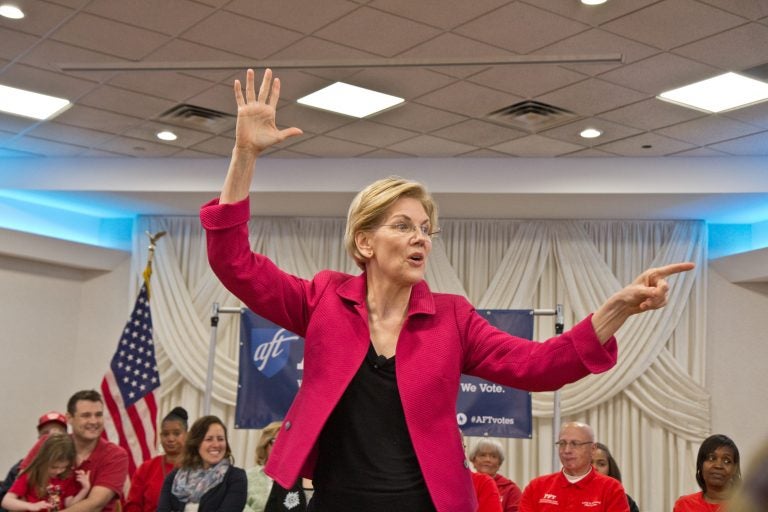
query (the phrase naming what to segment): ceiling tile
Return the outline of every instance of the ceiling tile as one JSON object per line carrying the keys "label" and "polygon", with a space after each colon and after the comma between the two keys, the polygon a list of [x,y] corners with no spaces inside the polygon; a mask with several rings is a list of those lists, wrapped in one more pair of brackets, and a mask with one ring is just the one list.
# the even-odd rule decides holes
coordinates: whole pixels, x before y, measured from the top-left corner
{"label": "ceiling tile", "polygon": [[732,155],[747,156],[764,156],[768,155],[768,131],[755,134],[727,141],[711,145],[710,147],[716,150],[725,152]]}
{"label": "ceiling tile", "polygon": [[[173,147],[178,150],[198,144],[213,137],[213,133],[199,131],[172,125],[168,125],[156,122],[146,122],[130,128],[123,133],[124,136],[142,140],[157,144]],[[164,130],[172,130],[179,138],[174,141],[164,141],[157,139],[156,134]]]}
{"label": "ceiling tile", "polygon": [[485,147],[492,146],[507,141],[526,136],[528,133],[523,131],[509,128],[497,124],[471,119],[433,132],[431,134],[444,138],[458,142],[463,142],[480,147]]}
{"label": "ceiling tile", "polygon": [[492,146],[490,149],[520,157],[553,157],[581,150],[584,146],[561,141],[535,134],[520,138],[515,140]]}
{"label": "ceiling tile", "polygon": [[578,82],[588,78],[584,75],[555,65],[514,65],[510,66],[500,66],[492,67],[467,79],[468,81],[491,88],[508,92],[527,99],[533,99],[543,94]]}
{"label": "ceiling tile", "polygon": [[387,57],[392,57],[406,50],[438,35],[439,31],[429,26],[385,13],[381,11],[363,7],[317,31],[315,36]]}
{"label": "ceiling tile", "polygon": [[420,157],[450,157],[459,155],[478,149],[474,146],[459,143],[428,135],[420,135],[411,139],[389,146],[389,149]]}
{"label": "ceiling tile", "polygon": [[717,151],[708,147],[701,148],[697,148],[683,151],[669,155],[670,156],[697,157],[719,157],[728,156],[728,154],[720,151]]}
{"label": "ceiling tile", "polygon": [[327,135],[337,138],[372,146],[387,146],[406,139],[414,135],[414,133],[409,131],[364,120],[360,120],[337,129],[327,132]]}
{"label": "ceiling tile", "polygon": [[744,23],[743,19],[716,8],[691,0],[663,0],[605,24],[602,28],[616,34],[667,50],[680,46],[737,26]]}
{"label": "ceiling tile", "polygon": [[186,40],[234,54],[252,58],[265,58],[270,55],[298,40],[302,37],[300,33],[244,17],[236,14],[223,11],[218,11],[183,33],[181,37]]}
{"label": "ceiling tile", "polygon": [[17,20],[10,19],[0,16],[0,29],[6,29],[17,30],[24,33],[37,36],[42,36],[46,34],[73,15],[77,12],[70,8],[43,1],[38,0],[36,1],[19,3],[14,1],[13,4],[23,8],[25,14],[24,18]]}
{"label": "ceiling tile", "polygon": [[29,136],[25,136],[14,139],[8,143],[3,144],[4,148],[19,151],[37,154],[42,156],[65,157],[70,157],[77,156],[87,149],[70,143],[62,143]]}
{"label": "ceiling tile", "polygon": [[150,142],[145,140],[135,139],[127,137],[119,137],[110,140],[103,144],[97,149],[129,156],[145,158],[153,158],[168,157],[177,154],[180,150],[180,148],[168,145]]}
{"label": "ceiling tile", "polygon": [[141,119],[81,105],[76,105],[55,118],[59,123],[111,133],[119,134],[141,123]]}
{"label": "ceiling tile", "polygon": [[189,148],[200,151],[207,153],[225,157],[231,156],[234,145],[234,138],[218,136],[206,140],[198,144],[194,144]]}
{"label": "ceiling tile", "polygon": [[596,26],[600,25],[606,22],[634,11],[659,0],[612,0],[601,5],[595,6],[585,5],[578,1],[548,0],[524,0],[542,9],[548,10],[570,18],[571,17],[589,25]]}
{"label": "ceiling tile", "polygon": [[73,100],[92,90],[97,84],[86,80],[25,65],[15,64],[6,68],[0,77],[0,81],[5,85],[34,91],[40,93]]}
{"label": "ceiling tile", "polygon": [[426,24],[444,29],[450,29],[510,2],[510,0],[474,0],[470,2],[452,2],[449,7],[441,0],[423,0],[419,1],[407,0],[374,0],[367,5],[406,18],[410,18]]}
{"label": "ceiling tile", "polygon": [[[59,67],[65,64],[101,63],[109,63],[115,60],[114,56],[77,47],[68,44],[46,39],[42,40],[20,59],[20,63],[40,68],[58,72]],[[95,82],[105,82],[114,75],[115,71],[65,71],[61,74]]]}
{"label": "ceiling tile", "polygon": [[[417,58],[428,60],[439,58],[444,59],[448,58],[465,59],[506,56],[508,52],[497,47],[487,44],[459,35],[451,33],[444,33],[412,48],[398,56],[400,57]],[[462,78],[479,72],[487,68],[478,66],[436,66],[429,68],[433,71],[450,76]]]}
{"label": "ceiling tile", "polygon": [[57,142],[73,144],[79,146],[87,148],[92,147],[96,147],[114,136],[112,134],[88,129],[65,125],[54,122],[49,122],[40,124],[28,132],[31,136]]}
{"label": "ceiling tile", "polygon": [[7,132],[20,133],[29,129],[42,122],[37,120],[19,116],[11,115],[0,112],[0,129]]}
{"label": "ceiling tile", "polygon": [[461,121],[466,119],[466,117],[453,113],[444,110],[436,109],[414,103],[407,103],[395,109],[391,110],[382,113],[376,117],[376,122],[387,124],[414,131],[420,133],[427,133]]}
{"label": "ceiling tile", "polygon": [[720,74],[721,70],[669,53],[661,53],[643,60],[627,65],[600,75],[600,79],[654,95]]}
{"label": "ceiling tile", "polygon": [[692,144],[651,133],[645,133],[639,135],[602,145],[597,148],[598,150],[605,151],[621,156],[632,157],[663,156],[694,148]]}
{"label": "ceiling tile", "polygon": [[461,155],[461,158],[509,158],[509,155],[504,153],[484,148],[482,148]]}
{"label": "ceiling tile", "polygon": [[251,0],[234,0],[226,5],[226,10],[303,33],[311,33],[347,14],[360,6],[346,0],[324,0],[320,2],[316,1],[294,0],[268,1],[255,2]]}
{"label": "ceiling tile", "polygon": [[169,35],[176,35],[185,30],[213,12],[213,8],[188,0],[165,0],[161,1],[151,0],[101,0],[87,4],[84,10],[90,13],[124,23],[139,26]]}
{"label": "ceiling tile", "polygon": [[496,110],[523,100],[519,97],[463,81],[452,84],[441,89],[422,96],[415,100],[420,104],[444,109],[477,118],[482,118]]}
{"label": "ceiling tile", "polygon": [[355,85],[372,89],[381,92],[397,96],[409,100],[453,83],[455,79],[424,68],[371,68],[362,70],[353,76],[349,82]]}
{"label": "ceiling tile", "polygon": [[173,101],[150,97],[145,94],[137,93],[115,87],[102,86],[80,98],[79,104],[96,108],[138,117],[156,117],[175,105]]}
{"label": "ceiling tile", "polygon": [[[598,118],[585,118],[541,132],[540,134],[550,138],[567,142],[581,146],[594,146],[635,135],[641,132],[641,130],[623,125],[615,123]],[[588,128],[593,128],[601,130],[604,133],[599,137],[592,139],[586,139],[580,136],[580,132]]]}
{"label": "ceiling tile", "polygon": [[722,113],[721,116],[740,121],[760,127],[764,129],[768,129],[768,102],[762,102],[750,106]]}
{"label": "ceiling tile", "polygon": [[232,86],[215,85],[201,93],[190,97],[186,101],[186,103],[221,112],[234,116],[237,114],[237,107]]}
{"label": "ceiling tile", "polygon": [[139,93],[147,94],[158,98],[162,98],[176,102],[183,101],[190,97],[201,93],[212,86],[211,82],[188,76],[172,71],[126,71],[117,74],[109,83],[117,87]]}
{"label": "ceiling tile", "polygon": [[[168,40],[166,35],[84,13],[80,13],[69,20],[51,35],[52,39],[77,46],[88,48],[96,48],[105,53],[132,60],[140,60]],[[130,44],[125,43],[130,40]]]}
{"label": "ceiling tile", "polygon": [[353,157],[362,155],[376,149],[374,146],[365,145],[320,135],[310,139],[302,141],[290,146],[290,150],[313,156],[330,156],[338,158]]}
{"label": "ceiling tile", "polygon": [[724,70],[731,71],[738,71],[768,62],[768,53],[766,49],[768,45],[768,27],[758,23],[751,23],[721,33],[697,42],[674,49],[675,53],[713,65],[717,66]]}
{"label": "ceiling tile", "polygon": [[701,118],[657,130],[658,133],[671,137],[698,145],[709,145],[729,139],[758,132],[760,128],[727,118],[714,115],[710,115]]}
{"label": "ceiling tile", "polygon": [[726,3],[721,0],[698,0],[704,3],[709,4],[720,9],[728,11],[734,14],[742,16],[746,18],[756,20],[768,16],[768,4],[763,0],[728,0]]}
{"label": "ceiling tile", "polygon": [[592,148],[586,149],[567,154],[568,157],[586,157],[590,158],[595,157],[615,157],[616,155],[612,153]]}
{"label": "ceiling tile", "polygon": [[592,78],[542,96],[538,99],[543,102],[572,111],[580,115],[592,115],[614,109],[621,106],[639,101],[647,97],[641,93],[597,79]]}
{"label": "ceiling tile", "polygon": [[629,126],[633,126],[645,130],[652,130],[706,116],[706,113],[667,102],[652,98],[600,114],[600,118],[605,119]]}
{"label": "ceiling tile", "polygon": [[27,52],[31,51],[39,40],[38,37],[0,26],[0,39],[3,43],[0,46],[0,57],[7,59],[15,59]]}
{"label": "ceiling tile", "polygon": [[513,52],[526,54],[565,38],[588,29],[587,25],[537,8],[520,2],[514,2],[471,21],[453,31],[466,36]]}

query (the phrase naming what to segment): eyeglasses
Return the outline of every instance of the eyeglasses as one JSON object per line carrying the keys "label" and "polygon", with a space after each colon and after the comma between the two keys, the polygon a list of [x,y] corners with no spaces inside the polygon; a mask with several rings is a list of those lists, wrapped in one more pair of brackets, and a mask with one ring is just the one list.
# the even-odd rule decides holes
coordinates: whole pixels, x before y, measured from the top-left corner
{"label": "eyeglasses", "polygon": [[408,236],[414,233],[418,232],[429,240],[436,239],[440,232],[439,228],[431,230],[430,226],[425,225],[417,226],[411,223],[402,222],[391,224],[383,224],[378,227],[388,227],[390,228],[399,234],[404,236]]}
{"label": "eyeglasses", "polygon": [[575,449],[579,448],[584,445],[590,445],[594,443],[590,442],[569,441],[561,440],[554,443],[556,447],[561,450],[568,448]]}

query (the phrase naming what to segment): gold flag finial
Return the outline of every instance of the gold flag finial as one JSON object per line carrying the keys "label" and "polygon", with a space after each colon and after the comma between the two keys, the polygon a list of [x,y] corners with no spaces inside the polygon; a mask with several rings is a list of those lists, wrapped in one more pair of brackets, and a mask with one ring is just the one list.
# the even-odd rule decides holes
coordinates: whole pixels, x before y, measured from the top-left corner
{"label": "gold flag finial", "polygon": [[152,271],[152,263],[154,256],[155,248],[157,240],[166,235],[166,231],[160,231],[154,234],[153,234],[148,231],[145,232],[149,239],[148,254],[147,264],[143,273],[144,281],[147,287],[147,292],[149,296],[149,284]]}

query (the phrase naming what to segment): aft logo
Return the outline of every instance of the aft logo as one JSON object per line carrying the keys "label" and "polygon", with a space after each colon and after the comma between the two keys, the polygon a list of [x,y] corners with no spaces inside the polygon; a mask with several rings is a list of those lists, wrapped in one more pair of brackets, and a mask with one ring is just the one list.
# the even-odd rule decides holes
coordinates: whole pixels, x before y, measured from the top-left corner
{"label": "aft logo", "polygon": [[601,501],[583,501],[582,504],[583,507],[597,507],[601,506]]}
{"label": "aft logo", "polygon": [[544,496],[539,500],[539,503],[550,504],[555,505],[559,505],[559,503],[556,495],[547,493],[547,494],[542,495]]}
{"label": "aft logo", "polygon": [[300,337],[284,329],[254,328],[251,332],[251,349],[252,361],[254,365],[261,373],[267,377],[272,377],[283,369],[287,362],[290,354],[290,342],[295,341],[300,339]]}

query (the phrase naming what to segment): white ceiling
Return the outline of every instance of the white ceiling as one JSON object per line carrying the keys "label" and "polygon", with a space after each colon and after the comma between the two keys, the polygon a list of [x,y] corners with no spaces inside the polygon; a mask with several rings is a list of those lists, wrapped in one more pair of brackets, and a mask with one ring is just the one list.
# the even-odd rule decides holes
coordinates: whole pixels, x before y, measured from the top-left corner
{"label": "white ceiling", "polygon": [[[768,182],[761,172],[768,152],[768,102],[714,116],[654,99],[659,92],[726,71],[744,71],[768,63],[768,0],[609,0],[604,6],[586,7],[577,0],[47,0],[14,0],[28,15],[23,20],[0,19],[0,83],[69,98],[75,105],[48,123],[0,114],[0,189],[52,190],[131,213],[191,213],[219,187],[233,140],[232,128],[176,127],[180,139],[169,144],[155,139],[163,112],[182,103],[233,114],[232,82],[243,70],[129,71],[61,71],[63,65],[239,62],[257,67],[261,61],[417,58],[434,59],[622,53],[623,63],[279,70],[283,85],[277,122],[301,127],[306,134],[281,145],[264,158],[265,177],[257,178],[255,189],[265,191],[254,206],[256,213],[342,215],[353,192],[371,179],[393,173],[424,180],[435,192],[445,215],[475,217],[701,218],[711,222],[750,223],[768,220]],[[338,79],[406,98],[404,105],[369,119],[358,120],[302,107],[294,100]],[[524,100],[540,101],[575,113],[574,120],[549,129],[525,130],[490,122],[488,113]],[[593,140],[580,139],[578,132],[587,125],[604,130],[604,136]]]}

